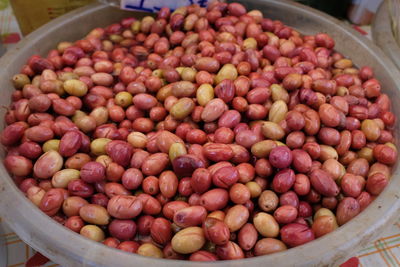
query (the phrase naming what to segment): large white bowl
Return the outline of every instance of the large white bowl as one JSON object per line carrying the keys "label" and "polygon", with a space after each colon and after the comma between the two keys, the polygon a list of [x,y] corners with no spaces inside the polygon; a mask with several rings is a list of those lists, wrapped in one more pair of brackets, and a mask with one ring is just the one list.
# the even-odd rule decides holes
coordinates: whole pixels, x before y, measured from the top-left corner
{"label": "large white bowl", "polygon": [[[28,244],[55,262],[65,266],[174,266],[230,266],[234,267],[247,266],[312,266],[333,265],[344,261],[353,252],[365,244],[382,231],[384,227],[395,219],[400,207],[399,196],[400,181],[399,168],[395,168],[392,180],[382,194],[361,214],[334,232],[307,244],[280,253],[247,259],[212,263],[202,263],[148,258],[110,248],[87,239],[63,227],[45,215],[28,200],[18,189],[2,163],[0,163],[0,214],[17,234]],[[394,113],[400,117],[400,97],[399,93],[400,83],[400,74],[390,60],[371,42],[339,21],[316,10],[291,2],[267,0],[240,1],[249,9],[259,9],[268,17],[280,20],[306,34],[314,34],[320,32],[326,32],[333,36],[336,41],[336,49],[353,60],[359,66],[368,65],[373,67],[377,77],[381,81],[383,91],[389,94],[393,102]],[[13,88],[10,79],[32,54],[44,54],[61,41],[72,41],[81,38],[92,28],[109,24],[129,15],[128,12],[98,4],[94,4],[72,12],[44,26],[31,34],[3,57],[0,61],[0,86],[2,90],[1,105],[8,106]],[[0,116],[1,123],[4,124],[3,117],[5,109],[1,109]],[[1,151],[0,157],[4,158],[4,151]]]}

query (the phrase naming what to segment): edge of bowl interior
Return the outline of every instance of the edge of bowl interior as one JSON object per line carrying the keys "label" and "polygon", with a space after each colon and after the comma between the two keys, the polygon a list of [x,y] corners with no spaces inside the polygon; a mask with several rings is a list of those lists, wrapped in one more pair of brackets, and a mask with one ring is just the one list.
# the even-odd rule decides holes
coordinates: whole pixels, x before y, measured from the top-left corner
{"label": "edge of bowl interior", "polygon": [[372,32],[372,37],[375,42],[395,64],[400,70],[400,46],[395,39],[393,33],[391,23],[391,19],[389,11],[389,1],[384,1],[379,8],[376,14],[371,28]]}
{"label": "edge of bowl interior", "polygon": [[[166,266],[200,266],[221,265],[234,267],[249,264],[256,266],[270,265],[283,266],[309,266],[332,265],[343,260],[360,245],[365,244],[380,232],[387,223],[393,222],[400,207],[398,191],[400,185],[399,170],[395,168],[391,183],[379,197],[361,214],[334,232],[317,240],[281,253],[241,260],[210,263],[202,263],[148,258],[110,248],[87,239],[65,228],[49,218],[27,200],[15,185],[1,162],[0,167],[0,214],[20,237],[27,243],[54,261],[65,266],[128,266],[134,263],[142,265],[155,264]],[[296,28],[303,33],[329,32],[337,41],[337,50],[350,57],[357,65],[374,65],[376,75],[380,80],[384,89],[395,102],[400,100],[399,88],[400,84],[396,79],[400,74],[382,52],[369,41],[337,20],[320,12],[292,2],[267,0],[246,0],[241,2],[250,9],[260,9],[264,16],[282,20],[288,25]],[[95,26],[104,26],[132,13],[97,4],[93,4],[70,13],[53,21],[31,34],[13,49],[0,59],[0,86],[3,90],[0,104],[8,106],[12,90],[11,78],[33,53],[43,54],[61,41],[74,40],[82,36]],[[394,105],[394,113],[400,117],[400,107]],[[4,124],[4,110],[0,114],[0,121]],[[0,150],[1,155],[4,159],[4,150]]]}

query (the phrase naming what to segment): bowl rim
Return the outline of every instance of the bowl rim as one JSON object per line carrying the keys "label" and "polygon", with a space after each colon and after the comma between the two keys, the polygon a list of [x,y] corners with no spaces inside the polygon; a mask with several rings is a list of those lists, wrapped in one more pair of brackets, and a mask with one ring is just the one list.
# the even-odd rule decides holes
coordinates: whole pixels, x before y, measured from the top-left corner
{"label": "bowl rim", "polygon": [[[149,258],[111,248],[85,238],[67,229],[46,216],[22,194],[6,171],[2,161],[0,167],[0,215],[4,218],[8,218],[6,222],[24,241],[43,254],[51,259],[62,260],[66,262],[65,266],[69,266],[66,259],[70,258],[85,266],[106,266],[118,257],[118,262],[126,266],[135,261],[142,265],[149,264],[155,264],[177,266],[220,266],[242,266],[243,264],[264,265],[269,262],[295,266],[306,265],[324,265],[343,260],[342,256],[352,251],[360,244],[365,244],[375,235],[379,233],[387,223],[394,221],[396,214],[400,209],[399,196],[396,189],[400,187],[400,178],[392,179],[390,183],[377,199],[371,203],[367,209],[349,222],[339,228],[332,233],[301,246],[283,252],[246,259],[231,261],[221,261],[213,263],[203,263]],[[250,0],[245,3],[241,0],[242,4],[266,4],[301,12],[306,16],[320,19],[333,26],[339,26],[344,34],[351,35],[352,38],[378,58],[386,71],[397,85],[396,91],[400,86],[400,82],[396,81],[396,77],[400,77],[400,73],[394,67],[393,63],[371,42],[343,23],[321,12],[299,4],[287,1],[261,0]],[[95,3],[71,12],[50,22],[32,33],[5,54],[0,60],[0,66],[7,66],[10,62],[14,62],[21,50],[26,50],[31,43],[38,44],[43,37],[61,29],[63,24],[73,21],[76,16],[87,16],[95,12],[109,7]],[[6,68],[0,68],[0,77],[6,77]],[[35,218],[35,223],[28,222],[31,218]],[[389,200],[392,205],[383,205]],[[69,238],[70,242],[63,242]],[[23,213],[29,211],[28,215]],[[323,246],[327,244],[331,246]]]}

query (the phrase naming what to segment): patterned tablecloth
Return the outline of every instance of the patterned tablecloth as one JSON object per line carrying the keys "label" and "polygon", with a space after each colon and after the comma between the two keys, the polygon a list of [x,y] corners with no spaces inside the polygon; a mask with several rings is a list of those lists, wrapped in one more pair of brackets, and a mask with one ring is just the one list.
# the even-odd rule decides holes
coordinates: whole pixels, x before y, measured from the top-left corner
{"label": "patterned tablecloth", "polygon": [[[360,249],[358,253],[356,253],[353,258],[341,267],[356,267],[358,262],[358,266],[369,266],[374,267],[378,266],[383,267],[385,266],[392,267],[400,266],[400,219],[394,224],[388,226],[379,239],[372,242],[363,248]],[[7,250],[7,262],[5,266],[10,267],[15,267],[24,266],[28,260],[37,253],[27,245],[0,220],[0,240],[3,239]],[[42,258],[37,255],[27,266],[31,267],[40,265],[31,264],[41,260]],[[39,266],[51,267],[60,266],[52,262],[48,262]],[[0,253],[0,267],[3,267],[2,262],[2,256]],[[343,259],[344,262],[349,259]],[[0,244],[0,249],[3,244]]]}

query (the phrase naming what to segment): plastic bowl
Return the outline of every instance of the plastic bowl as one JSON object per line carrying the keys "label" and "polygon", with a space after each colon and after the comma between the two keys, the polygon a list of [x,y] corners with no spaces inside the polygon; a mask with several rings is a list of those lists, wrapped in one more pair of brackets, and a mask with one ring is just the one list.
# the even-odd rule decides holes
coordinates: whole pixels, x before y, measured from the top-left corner
{"label": "plastic bowl", "polygon": [[[349,222],[332,233],[302,246],[271,255],[240,260],[210,263],[203,263],[149,258],[113,249],[87,239],[63,227],[45,215],[28,200],[18,189],[1,162],[0,167],[0,214],[17,234],[28,244],[62,266],[160,266],[230,266],[235,267],[244,266],[312,266],[333,265],[345,261],[349,255],[367,243],[384,229],[385,225],[392,223],[396,218],[400,206],[398,189],[400,185],[399,169],[396,165],[390,184],[366,210]],[[367,65],[372,66],[385,91],[395,103],[400,101],[400,74],[393,64],[378,47],[338,20],[307,7],[291,2],[267,0],[247,0],[242,2],[249,10],[259,9],[268,17],[280,20],[306,34],[321,32],[328,32],[336,41],[336,49],[353,60],[358,66]],[[92,28],[109,24],[133,13],[98,4],[94,4],[72,12],[48,24],[31,34],[3,57],[0,61],[0,86],[3,90],[0,102],[3,106],[9,106],[12,87],[10,79],[32,54],[43,54],[61,41],[72,41],[82,37]],[[400,118],[400,105],[393,105],[394,113]],[[5,109],[1,110],[0,117],[2,123]],[[0,157],[4,157],[4,151],[1,151]],[[397,124],[396,133],[400,124]]]}

